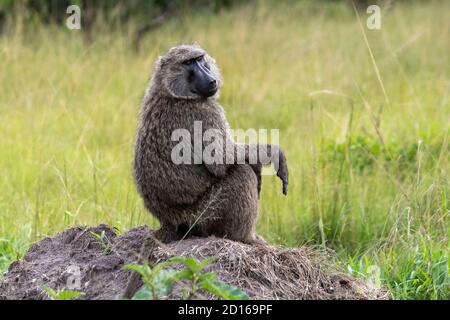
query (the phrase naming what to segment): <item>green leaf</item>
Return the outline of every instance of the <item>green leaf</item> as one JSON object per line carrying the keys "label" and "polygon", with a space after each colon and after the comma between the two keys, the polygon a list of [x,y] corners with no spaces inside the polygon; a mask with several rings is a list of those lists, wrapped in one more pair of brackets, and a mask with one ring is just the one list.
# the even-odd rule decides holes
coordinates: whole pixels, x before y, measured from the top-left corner
{"label": "green leaf", "polygon": [[83,292],[69,291],[60,291],[58,295],[58,299],[54,299],[57,300],[70,300],[76,297],[84,295],[84,293]]}
{"label": "green leaf", "polygon": [[95,237],[99,239],[101,238],[101,235],[95,232],[91,231],[89,233]]}
{"label": "green leaf", "polygon": [[175,279],[173,275],[178,271],[176,270],[160,270],[155,276],[153,280],[153,287],[157,293],[158,297],[169,295],[172,290],[173,283]]}
{"label": "green leaf", "polygon": [[45,286],[42,286],[42,288],[48,295],[53,301],[57,296],[57,292],[51,288],[47,286],[43,285]]}
{"label": "green leaf", "polygon": [[155,274],[162,270],[166,267],[171,265],[175,262],[173,262],[169,260],[168,261],[160,262],[155,265],[154,265],[153,269],[153,273],[155,273]]}
{"label": "green leaf", "polygon": [[145,285],[141,289],[136,292],[132,298],[132,300],[153,300],[153,295],[151,290]]}
{"label": "green leaf", "polygon": [[145,285],[152,286],[152,274],[153,274],[152,270],[148,265],[144,264],[145,265],[133,264],[128,264],[123,266],[123,269],[128,270],[132,270],[136,272],[141,275],[141,278]]}
{"label": "green leaf", "polygon": [[170,276],[171,281],[186,280],[192,280],[193,276],[192,270],[184,269],[182,270],[173,270],[173,272]]}
{"label": "green leaf", "polygon": [[151,273],[151,269],[146,265],[132,264],[127,264],[123,266],[123,269],[127,270],[131,270],[135,271],[144,277],[148,277]]}
{"label": "green leaf", "polygon": [[209,257],[203,260],[198,263],[198,268],[199,266],[200,270],[202,270],[207,266],[216,260],[216,258],[214,257]]}
{"label": "green leaf", "polygon": [[184,280],[192,280],[194,274],[189,270],[185,269],[181,270],[170,269],[168,270],[162,270],[156,274],[153,280],[153,286],[157,292],[158,296],[164,296],[170,294],[173,288],[173,284],[177,281]]}
{"label": "green leaf", "polygon": [[216,273],[214,272],[208,272],[200,275],[198,279],[200,281],[208,281],[212,282],[216,281],[217,277]]}
{"label": "green leaf", "polygon": [[198,265],[199,261],[198,260],[194,258],[182,257],[174,257],[170,259],[170,260],[174,262],[178,262],[184,264],[188,269],[192,271],[192,273],[196,273],[200,271],[201,270]]}
{"label": "green leaf", "polygon": [[208,280],[204,280],[200,282],[202,289],[224,299],[229,300],[250,300],[249,296],[242,290],[234,286],[230,285],[218,280],[212,281]]}
{"label": "green leaf", "polygon": [[58,289],[59,290],[54,290],[51,288],[47,286],[42,286],[42,289],[47,293],[51,300],[70,300],[74,298],[86,294],[82,292],[71,291]]}
{"label": "green leaf", "polygon": [[195,258],[183,257],[174,257],[170,259],[172,261],[181,263],[185,265],[188,269],[192,271],[192,273],[196,274],[200,272],[208,265],[215,260],[215,257],[209,257],[201,261]]}

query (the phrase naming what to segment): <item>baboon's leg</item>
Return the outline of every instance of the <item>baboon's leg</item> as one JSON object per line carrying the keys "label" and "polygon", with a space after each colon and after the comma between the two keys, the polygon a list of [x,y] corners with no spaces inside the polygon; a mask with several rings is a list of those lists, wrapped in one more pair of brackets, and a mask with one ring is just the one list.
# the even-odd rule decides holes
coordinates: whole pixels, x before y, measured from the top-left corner
{"label": "baboon's leg", "polygon": [[204,217],[201,217],[198,222],[206,234],[213,235],[247,243],[264,243],[261,237],[255,235],[255,224],[258,212],[258,180],[256,175],[251,166],[246,164],[233,166],[225,178],[216,183],[210,195],[209,199],[204,199],[203,208]]}
{"label": "baboon's leg", "polygon": [[236,151],[235,152],[239,154],[245,154],[245,159],[251,163],[255,161],[260,164],[267,165],[271,163],[274,165],[277,175],[282,181],[282,188],[283,194],[287,195],[288,187],[288,168],[286,159],[285,155],[283,151],[279,146],[270,144],[235,144]]}
{"label": "baboon's leg", "polygon": [[260,195],[262,183],[262,164],[260,163],[256,164],[252,164],[250,165],[255,174],[257,178],[257,184],[258,196],[258,200],[260,197]]}
{"label": "baboon's leg", "polygon": [[[168,243],[174,241],[179,240],[179,237],[177,235],[177,215],[172,214],[172,209],[168,206],[167,206],[157,198],[151,198],[155,195],[147,195],[147,197],[144,197],[144,204],[147,210],[152,213],[152,215],[156,217],[160,223],[160,228],[154,232],[154,237],[158,240],[164,243]],[[157,207],[152,206],[151,203],[158,203]]]}

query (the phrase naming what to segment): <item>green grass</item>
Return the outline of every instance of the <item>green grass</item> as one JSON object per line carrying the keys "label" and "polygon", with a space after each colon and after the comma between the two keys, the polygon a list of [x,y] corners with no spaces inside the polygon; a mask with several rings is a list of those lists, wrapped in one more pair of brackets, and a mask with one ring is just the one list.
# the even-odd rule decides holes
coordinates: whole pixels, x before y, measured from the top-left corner
{"label": "green grass", "polygon": [[[450,299],[449,252],[450,162],[449,151],[450,23],[448,2],[399,3],[383,11],[382,29],[378,31],[363,29],[367,36],[367,44],[352,7],[343,4],[303,2],[287,7],[280,5],[269,7],[259,2],[214,15],[200,14],[168,23],[145,37],[141,54],[133,53],[129,35],[135,27],[132,23],[119,32],[101,26],[95,44],[84,46],[80,32],[54,27],[37,26],[26,33],[19,23],[11,23],[9,34],[0,37],[0,270],[5,271],[9,263],[21,256],[32,242],[71,226],[107,223],[124,230],[141,224],[158,225],[145,210],[132,182],[131,165],[138,110],[155,59],[171,45],[197,41],[216,58],[225,79],[220,100],[233,128],[280,128],[280,142],[286,151],[290,172],[289,197],[282,196],[279,179],[270,176],[264,177],[257,231],[271,243],[292,246],[307,244],[323,245],[334,249],[342,266],[355,274],[369,278],[379,271],[381,282],[398,299]],[[366,15],[360,12],[363,25]]]}

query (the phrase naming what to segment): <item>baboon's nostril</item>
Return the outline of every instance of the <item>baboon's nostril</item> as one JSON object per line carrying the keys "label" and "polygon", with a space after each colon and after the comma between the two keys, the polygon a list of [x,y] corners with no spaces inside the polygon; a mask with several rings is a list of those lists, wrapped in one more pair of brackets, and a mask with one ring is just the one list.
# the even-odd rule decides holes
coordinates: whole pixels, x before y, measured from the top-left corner
{"label": "baboon's nostril", "polygon": [[210,82],[210,85],[215,86],[217,83],[218,82],[214,79],[213,78]]}

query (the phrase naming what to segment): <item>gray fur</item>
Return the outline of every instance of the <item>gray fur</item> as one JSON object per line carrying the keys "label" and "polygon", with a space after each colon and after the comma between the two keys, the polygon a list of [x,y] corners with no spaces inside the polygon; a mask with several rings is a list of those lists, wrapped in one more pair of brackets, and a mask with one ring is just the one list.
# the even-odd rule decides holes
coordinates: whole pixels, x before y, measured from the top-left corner
{"label": "gray fur", "polygon": [[[226,140],[230,141],[229,126],[223,108],[217,103],[218,93],[208,98],[203,98],[189,91],[185,73],[179,62],[204,54],[212,72],[220,79],[220,74],[215,62],[203,49],[196,45],[181,45],[172,48],[158,60],[143,101],[135,148],[134,175],[137,188],[144,201],[145,207],[159,220],[161,227],[156,234],[160,240],[167,242],[179,239],[192,226],[191,233],[202,236],[213,235],[247,243],[263,242],[261,238],[255,234],[255,223],[258,211],[258,202],[261,179],[260,173],[262,162],[254,165],[244,164],[174,164],[171,159],[171,151],[178,141],[171,141],[171,134],[175,129],[184,128],[190,131],[193,138],[194,121],[202,121],[203,131],[211,128],[218,129]],[[287,193],[287,167],[283,152],[277,146],[269,145],[280,152],[278,176],[283,180],[283,192]],[[245,149],[247,158],[250,151],[247,145],[234,144],[234,152],[241,148]]]}

